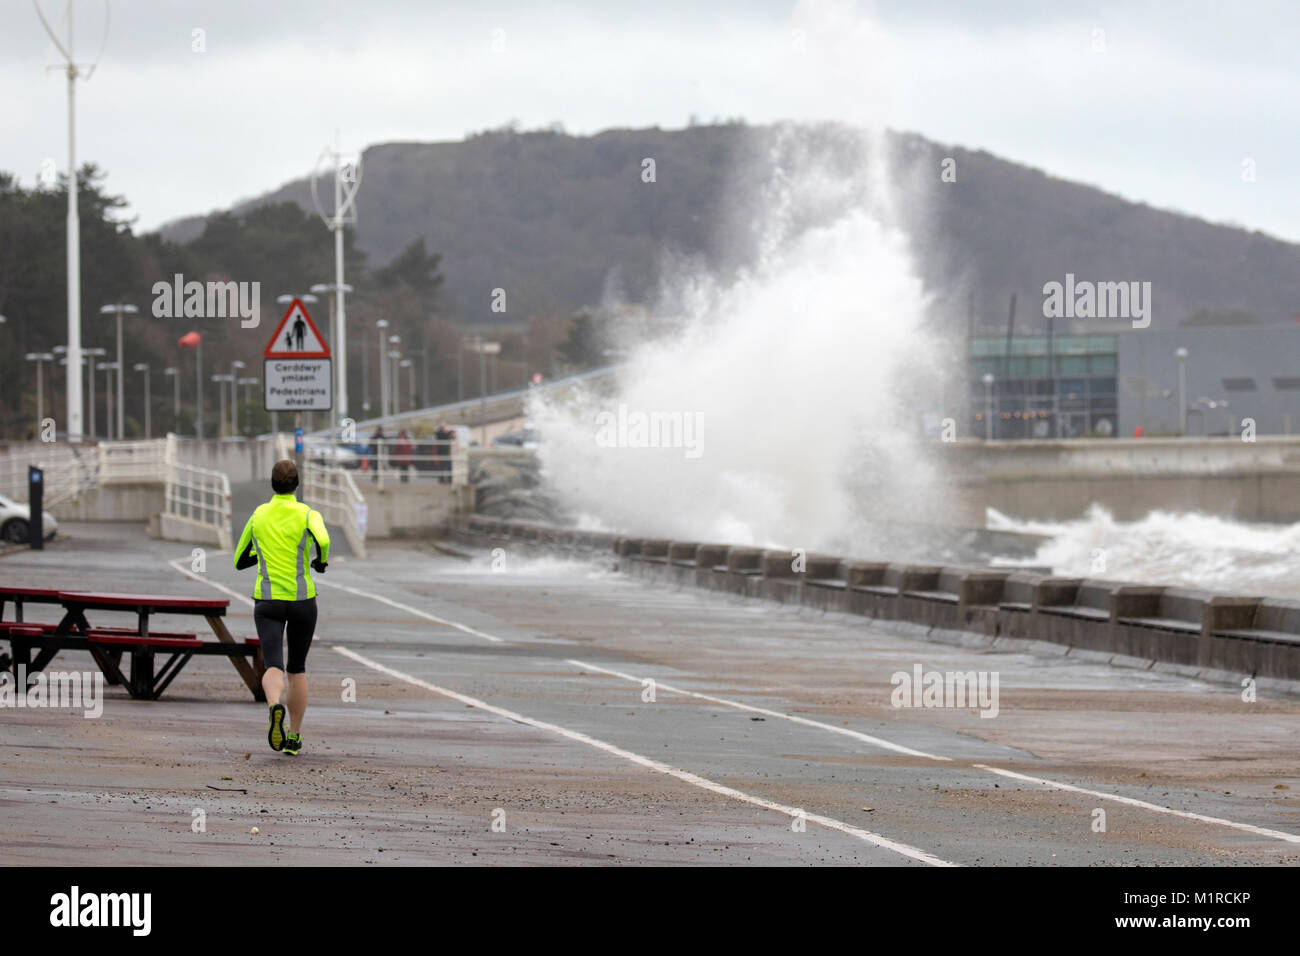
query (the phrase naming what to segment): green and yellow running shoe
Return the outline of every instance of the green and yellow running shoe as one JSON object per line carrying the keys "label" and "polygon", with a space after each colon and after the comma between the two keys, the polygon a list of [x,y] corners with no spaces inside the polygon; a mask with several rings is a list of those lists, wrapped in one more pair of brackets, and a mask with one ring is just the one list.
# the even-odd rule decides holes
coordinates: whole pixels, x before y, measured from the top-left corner
{"label": "green and yellow running shoe", "polygon": [[281,752],[284,746],[286,735],[284,724],[286,713],[285,707],[278,703],[270,706],[270,722],[268,728],[268,743],[273,751]]}
{"label": "green and yellow running shoe", "polygon": [[282,752],[288,755],[299,755],[302,747],[302,740],[300,735],[295,733],[290,732],[285,739]]}

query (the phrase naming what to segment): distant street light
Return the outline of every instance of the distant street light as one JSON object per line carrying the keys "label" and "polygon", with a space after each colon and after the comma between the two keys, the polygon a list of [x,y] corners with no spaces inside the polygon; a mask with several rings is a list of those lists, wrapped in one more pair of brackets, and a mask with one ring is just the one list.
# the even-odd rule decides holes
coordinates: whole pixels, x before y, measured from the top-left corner
{"label": "distant street light", "polygon": [[[237,379],[235,384],[244,386],[257,385],[260,380],[256,377],[244,377]],[[244,398],[241,404],[246,406],[247,402],[247,395],[245,390]],[[237,432],[239,428],[238,419],[236,418],[235,425]]]}
{"label": "distant street light", "polygon": [[145,424],[145,439],[151,439],[151,402],[150,379],[150,367],[145,363],[136,363],[132,368],[136,371],[144,371],[144,377],[145,414],[144,418]]}
{"label": "distant street light", "polygon": [[[135,305],[118,303],[101,306],[100,314],[116,314],[116,327],[117,365],[119,369],[124,369],[122,318],[123,314],[135,314],[139,312]],[[117,436],[120,441],[124,438],[124,393],[123,376],[119,373],[117,380]]]}
{"label": "distant street light", "polygon": [[218,384],[219,390],[219,422],[217,438],[220,439],[222,429],[226,426],[225,391],[224,383],[229,382],[233,380],[233,376],[229,374],[212,374],[209,379]]}
{"label": "distant street light", "polygon": [[986,393],[985,400],[986,441],[992,441],[993,437],[993,415],[992,388],[995,380],[993,374],[989,373],[985,373],[982,378]]}
{"label": "distant street light", "polygon": [[[336,381],[335,390],[336,415],[340,418],[347,417],[349,413],[347,388],[346,339],[346,319],[345,310],[336,310],[336,300],[342,306],[344,302],[344,294],[354,292],[353,287],[347,283],[338,282],[334,283],[320,283],[310,286],[313,293],[329,293],[329,321],[330,335],[335,344],[335,357],[334,368]],[[336,311],[339,317],[336,322]]]}
{"label": "distant street light", "polygon": [[53,361],[55,357],[53,353],[45,352],[43,353],[27,353],[25,357],[27,361],[35,361],[37,365],[37,387],[38,409],[37,423],[39,428],[44,419],[43,399],[44,395],[43,374],[43,366],[46,361]]}
{"label": "distant street light", "polygon": [[400,359],[399,366],[408,370],[408,387],[409,407],[414,410],[416,402],[414,376],[414,362],[408,358]]}
{"label": "distant street light", "polygon": [[94,381],[94,373],[96,366],[95,359],[107,355],[104,348],[81,348],[81,353],[85,358],[85,363],[87,374],[87,384],[89,421],[85,429],[85,436],[89,438],[96,438],[96,403]]}
{"label": "distant street light", "polygon": [[112,379],[112,373],[116,370],[120,370],[117,362],[98,363],[97,368],[105,372],[106,418],[106,439],[111,441],[116,430],[114,426],[114,411]]}
{"label": "distant street light", "polygon": [[395,334],[389,336],[388,341],[392,347],[387,354],[390,361],[388,380],[391,412],[396,415],[400,410],[400,377],[397,363],[401,354],[398,348],[401,342],[401,337]]}
{"label": "distant street light", "polygon": [[1186,368],[1189,351],[1184,347],[1179,347],[1175,353],[1179,363],[1178,378],[1179,410],[1179,425],[1180,435],[1186,436],[1187,431],[1187,416],[1188,404],[1187,399]]}
{"label": "distant street light", "polygon": [[236,390],[237,370],[245,369],[246,365],[243,361],[235,360],[230,363],[230,417],[231,433],[232,437],[238,433],[237,422],[237,397]]}
{"label": "distant street light", "polygon": [[174,387],[173,416],[175,420],[175,426],[179,431],[180,403],[180,380],[179,369],[175,367],[168,367],[163,370],[164,375],[173,377]]}
{"label": "distant street light", "polygon": [[486,355],[498,355],[502,346],[498,341],[484,341],[481,335],[476,335],[470,343],[470,350],[478,352],[480,356],[480,411],[481,445],[486,448]]}
{"label": "distant street light", "polygon": [[388,377],[387,370],[388,364],[385,360],[386,351],[385,344],[385,331],[389,325],[387,319],[378,319],[375,326],[379,331],[379,337],[377,357],[379,361],[381,398],[380,405],[380,418],[388,417]]}

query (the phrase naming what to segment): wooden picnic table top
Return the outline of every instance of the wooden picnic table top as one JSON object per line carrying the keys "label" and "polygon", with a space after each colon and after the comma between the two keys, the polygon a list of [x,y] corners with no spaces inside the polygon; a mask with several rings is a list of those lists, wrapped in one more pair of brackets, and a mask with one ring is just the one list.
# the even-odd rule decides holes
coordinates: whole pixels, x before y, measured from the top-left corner
{"label": "wooden picnic table top", "polygon": [[0,597],[18,597],[31,601],[47,601],[51,603],[57,603],[61,592],[57,589],[40,588],[16,586],[0,586]]}
{"label": "wooden picnic table top", "polygon": [[109,609],[115,608],[130,609],[148,608],[153,610],[177,613],[195,613],[223,615],[230,604],[228,599],[175,596],[60,590],[57,599],[66,605],[74,605],[86,608]]}

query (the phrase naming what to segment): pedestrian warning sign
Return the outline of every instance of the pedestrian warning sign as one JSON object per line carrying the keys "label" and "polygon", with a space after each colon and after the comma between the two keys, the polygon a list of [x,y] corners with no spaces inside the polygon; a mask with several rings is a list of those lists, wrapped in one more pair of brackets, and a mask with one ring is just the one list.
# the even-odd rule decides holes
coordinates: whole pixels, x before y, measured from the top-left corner
{"label": "pedestrian warning sign", "polygon": [[331,353],[323,337],[318,330],[300,299],[294,298],[264,351],[264,358],[328,359]]}
{"label": "pedestrian warning sign", "polygon": [[301,300],[294,298],[264,351],[264,406],[267,411],[326,411],[332,408],[332,373],[329,347],[312,320]]}

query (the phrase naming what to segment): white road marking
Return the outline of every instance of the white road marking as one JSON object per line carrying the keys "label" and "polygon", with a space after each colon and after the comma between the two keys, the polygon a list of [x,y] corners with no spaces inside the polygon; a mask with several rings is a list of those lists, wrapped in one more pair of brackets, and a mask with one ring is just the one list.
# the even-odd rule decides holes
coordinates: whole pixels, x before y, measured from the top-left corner
{"label": "white road marking", "polygon": [[[1230,820],[1161,806],[1133,798],[1093,790],[1058,781],[1035,777],[983,764],[972,764],[973,767],[1009,778],[1021,780],[1064,791],[1080,793],[1098,798],[1195,821],[1223,826],[1291,843],[1300,844],[1300,835],[1294,834]],[[694,697],[723,705],[779,718],[848,736],[887,750],[939,761],[951,761],[953,758],[914,749],[869,735],[790,714],[770,710],[678,688],[657,682],[656,686],[668,692]],[[503,640],[458,623],[442,619],[410,607],[367,592],[341,585],[331,585],[386,603],[412,614],[430,619],[497,642]],[[177,570],[191,578],[204,582],[251,605],[254,601],[218,583],[178,566],[178,562],[186,559],[179,559],[170,563]],[[583,668],[605,673],[639,684],[641,680],[635,676],[575,660],[569,658],[568,663]],[[674,771],[667,766],[627,752],[630,759],[634,757],[647,765],[656,764],[654,769],[665,768],[662,772],[692,776],[683,771]],[[593,744],[614,752],[619,749],[576,732],[565,731],[561,728],[555,729],[566,734],[577,734]],[[412,678],[394,671],[394,674],[412,682],[454,696],[454,692],[444,690],[433,685],[426,685],[417,678]],[[490,711],[506,714],[510,713],[484,704],[477,704]],[[736,791],[737,799],[748,799],[752,802],[761,801],[756,797],[751,798]],[[790,808],[783,808],[777,804],[770,804],[769,809],[778,809],[782,812],[791,813]],[[818,818],[809,814],[806,819],[814,819],[820,823],[831,818]],[[535,723],[531,719],[512,716],[512,719],[519,719],[526,723]],[[833,828],[847,827],[854,830],[850,825],[832,821],[838,825]],[[334,649],[351,655],[354,653],[336,646]],[[936,865],[955,865],[938,861]],[[713,786],[720,786],[707,781],[703,781]],[[384,668],[376,663],[375,667]],[[548,729],[554,725],[545,725]],[[881,841],[887,838],[878,837]]]}
{"label": "white road marking", "polygon": [[[1060,790],[1084,794],[1098,798],[1195,821],[1220,825],[1292,843],[1300,843],[1299,835],[1206,815],[1161,806],[1133,798],[1093,790],[1062,782],[1022,774],[983,764],[971,764],[976,768],[1006,777],[1025,781]],[[952,758],[911,749],[885,740],[794,715],[755,707],[742,703],[678,688],[656,681],[656,689],[698,698],[744,710],[752,711],[856,738],[888,750],[897,751],[936,760],[952,760]],[[611,675],[640,685],[643,680],[631,675],[569,658],[568,663],[586,669]]]}
{"label": "white road marking", "polygon": [[1035,777],[982,764],[972,765],[1005,777],[1034,783],[1058,789],[1075,792],[1113,801],[1156,812],[1169,814],[1196,821],[1221,825],[1263,836],[1300,844],[1300,836],[1284,832],[1229,820],[1165,807],[1137,799],[1120,796]]}
{"label": "white road marking", "polygon": [[[508,710],[436,685],[369,659],[345,647],[331,644],[333,650],[372,669],[449,698],[526,725],[582,743],[711,792],[795,818],[799,817],[929,865],[948,867],[957,865],[921,850],[833,818],[791,807],[742,792],[691,773],[621,748],[578,731],[574,731]],[[250,605],[254,603],[252,599],[210,579],[179,566],[184,559],[168,562],[174,569],[195,580],[205,583]],[[388,603],[421,616],[432,617],[414,609],[381,598]],[[502,641],[461,626],[462,628],[497,641]]]}
{"label": "white road marking", "polygon": [[324,586],[338,589],[383,603],[416,616],[444,625],[454,628],[468,634],[498,643],[505,643],[504,639],[461,623],[442,618],[424,611],[371,592],[334,582],[322,581],[316,581],[318,586]]}
{"label": "white road marking", "polygon": [[255,604],[251,597],[241,594],[213,580],[181,566],[180,565],[189,559],[181,558],[168,562],[175,570],[192,579],[206,584],[250,606]]}
{"label": "white road marking", "polygon": [[[747,711],[790,721],[850,737],[890,751],[940,761],[952,761],[950,757],[932,754],[840,726],[836,726],[796,715],[771,710],[705,694],[674,687],[656,680],[655,686],[669,692],[697,698]],[[630,675],[569,658],[568,663],[587,669],[612,675],[636,683],[642,683],[642,680]]]}
{"label": "white road marking", "polygon": [[365,666],[403,681],[457,701],[546,732],[560,735],[713,793],[796,818],[805,819],[915,860],[935,866],[956,866],[921,849],[904,844],[833,818],[805,811],[746,793],[616,746],[583,733],[529,717],[434,684],[369,659],[347,648],[335,645],[335,651]]}

